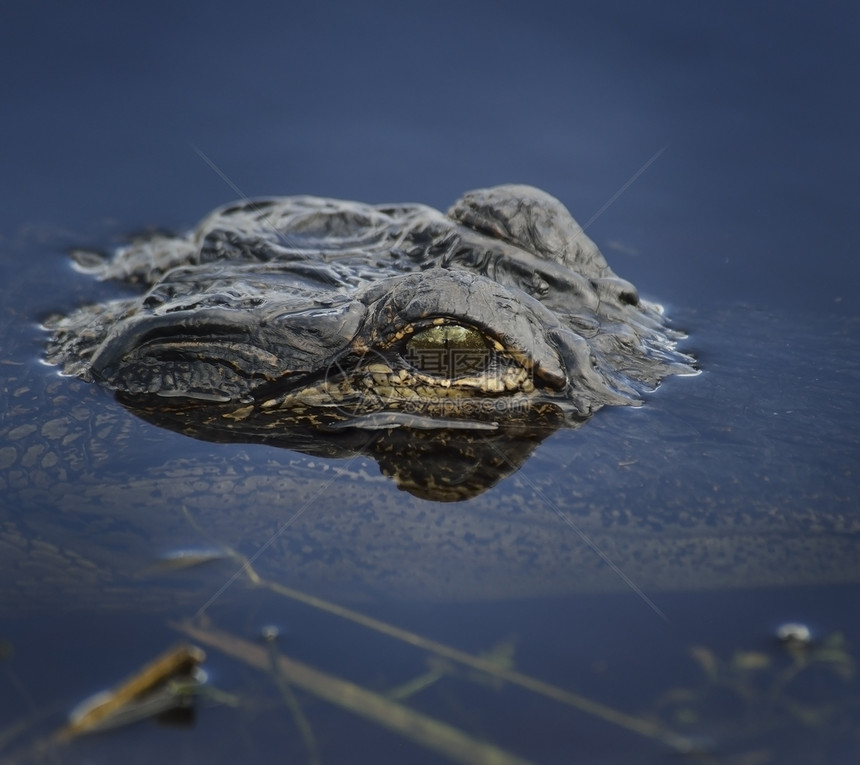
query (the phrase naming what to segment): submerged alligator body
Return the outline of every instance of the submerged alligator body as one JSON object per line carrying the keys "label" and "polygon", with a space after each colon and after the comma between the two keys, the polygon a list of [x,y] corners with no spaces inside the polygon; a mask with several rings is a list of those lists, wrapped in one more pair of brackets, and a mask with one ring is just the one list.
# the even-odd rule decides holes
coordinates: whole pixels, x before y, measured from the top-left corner
{"label": "submerged alligator body", "polygon": [[[88,306],[48,323],[54,332],[47,357],[70,374],[105,385],[136,412],[160,424],[206,439],[257,441],[328,454],[347,453],[374,431],[458,431],[467,435],[515,427],[517,437],[577,425],[607,404],[638,405],[642,394],[668,375],[693,372],[693,360],[675,349],[679,335],[666,327],[660,308],[640,299],[634,286],[614,274],[599,251],[558,200],[528,186],[503,186],[466,193],[445,215],[424,205],[371,205],[312,197],[289,197],[240,202],[215,211],[187,236],[156,236],[133,243],[105,261],[83,253],[78,262],[100,277],[144,286],[142,296]],[[386,470],[409,483],[402,468],[393,463]],[[380,453],[403,452],[387,445]]]}

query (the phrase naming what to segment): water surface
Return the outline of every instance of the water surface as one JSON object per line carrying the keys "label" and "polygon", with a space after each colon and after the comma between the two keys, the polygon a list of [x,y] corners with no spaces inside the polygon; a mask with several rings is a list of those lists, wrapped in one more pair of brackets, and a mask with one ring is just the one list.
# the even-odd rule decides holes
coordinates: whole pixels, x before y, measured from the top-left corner
{"label": "water surface", "polygon": [[[212,647],[205,667],[221,697],[201,700],[193,729],[142,723],[58,748],[38,743],[80,699],[126,676],[181,637],[172,625],[205,607],[214,625],[259,647],[262,627],[277,624],[281,653],[380,695],[422,676],[428,683],[402,704],[532,762],[676,762],[672,740],[498,680],[239,577],[232,553],[252,557],[260,575],[473,655],[507,656],[517,671],[682,737],[718,762],[855,762],[858,688],[849,659],[859,646],[860,516],[858,509],[858,244],[856,55],[857,24],[835,4],[823,7],[662,5],[659,12],[630,3],[572,8],[553,3],[434,4],[404,12],[400,4],[361,4],[323,3],[312,8],[154,3],[141,10],[21,6],[3,24],[4,156],[0,251],[5,464],[0,509],[0,640],[12,653],[0,661],[0,761],[264,761],[315,761],[281,685],[267,673]],[[601,248],[615,271],[664,305],[704,370],[700,377],[670,380],[639,409],[604,410],[579,431],[553,434],[519,472],[478,498],[457,505],[426,502],[399,491],[368,458],[328,461],[265,447],[200,443],[141,423],[98,390],[62,379],[40,363],[42,317],[117,292],[72,271],[64,251],[76,245],[109,249],[137,229],[190,227],[212,207],[240,195],[312,193],[371,202],[420,201],[444,208],[465,190],[505,182],[532,183],[560,197]],[[296,688],[322,762],[438,762],[442,753]],[[47,452],[21,450],[22,434],[84,404],[82,462],[59,479]],[[806,669],[784,684],[797,659],[772,639],[777,626],[789,620],[807,623],[817,640]],[[214,557],[206,564],[163,572],[159,560],[180,550]]]}

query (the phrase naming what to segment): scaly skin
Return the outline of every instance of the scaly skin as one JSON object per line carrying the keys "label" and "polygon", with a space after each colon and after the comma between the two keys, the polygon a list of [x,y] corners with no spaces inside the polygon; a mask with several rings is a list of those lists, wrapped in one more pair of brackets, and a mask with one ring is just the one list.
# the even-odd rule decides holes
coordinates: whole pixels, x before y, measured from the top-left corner
{"label": "scaly skin", "polygon": [[[634,287],[615,276],[600,253],[561,204],[547,194],[526,186],[505,186],[468,193],[445,215],[422,205],[377,206],[308,197],[260,200],[235,204],[214,212],[186,237],[152,237],[129,245],[112,259],[88,264],[99,277],[144,285],[142,296],[90,306],[51,321],[54,333],[47,357],[66,372],[115,390],[129,407],[160,414],[163,425],[175,414],[184,432],[192,435],[195,417],[209,438],[217,427],[244,440],[271,440],[274,431],[287,446],[291,429],[348,423],[360,427],[385,412],[391,425],[433,427],[433,420],[504,423],[532,407],[547,414],[553,428],[565,422],[575,427],[605,404],[641,404],[641,394],[669,375],[694,372],[692,359],[674,349],[678,335],[667,328],[658,307],[640,300]],[[469,338],[467,348],[450,348],[455,337]],[[457,370],[457,359],[470,356],[467,372]]]}

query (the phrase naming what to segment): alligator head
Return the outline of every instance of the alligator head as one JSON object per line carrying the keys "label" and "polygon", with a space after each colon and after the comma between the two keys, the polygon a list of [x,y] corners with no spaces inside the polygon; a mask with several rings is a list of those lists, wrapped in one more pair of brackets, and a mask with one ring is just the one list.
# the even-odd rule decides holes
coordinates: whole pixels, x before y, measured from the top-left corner
{"label": "alligator head", "polygon": [[[216,210],[187,236],[156,236],[134,242],[108,259],[78,258],[95,275],[145,286],[142,296],[83,307],[69,316],[52,318],[48,359],[70,373],[111,388],[125,405],[156,423],[205,439],[265,442],[318,454],[370,453],[405,487],[417,494],[440,482],[428,476],[428,455],[465,455],[438,469],[450,491],[431,490],[434,499],[456,499],[473,494],[519,466],[541,439],[561,426],[577,427],[605,404],[635,405],[667,375],[694,372],[693,360],[675,349],[680,335],[666,327],[660,307],[640,299],[634,286],[614,274],[599,251],[557,199],[529,186],[504,186],[468,193],[445,214],[423,205],[374,206],[312,197],[290,197],[241,202]],[[508,450],[511,459],[498,459],[500,433],[531,446]],[[403,447],[403,431],[420,433],[411,450]]]}

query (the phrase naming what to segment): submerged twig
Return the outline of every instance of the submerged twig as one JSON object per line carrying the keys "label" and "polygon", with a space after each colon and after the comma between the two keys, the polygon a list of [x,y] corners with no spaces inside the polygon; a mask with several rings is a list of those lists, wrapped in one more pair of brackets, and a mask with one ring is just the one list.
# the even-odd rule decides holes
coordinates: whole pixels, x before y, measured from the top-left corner
{"label": "submerged twig", "polygon": [[[57,733],[58,740],[66,740],[80,735],[109,727],[135,704],[142,703],[146,706],[145,701],[147,696],[177,677],[188,677],[205,658],[205,653],[196,646],[182,644],[172,648],[144,666],[141,670],[110,691],[97,694],[72,713],[69,723]],[[155,713],[166,711],[163,704]]]}
{"label": "submerged twig", "polygon": [[269,648],[270,668],[276,684],[289,709],[307,750],[309,765],[320,765],[319,751],[314,733],[310,724],[299,703],[281,666],[280,657],[275,641],[277,636],[273,634],[264,636]]}
{"label": "submerged twig", "polygon": [[[276,658],[278,668],[291,683],[327,701],[385,727],[419,744],[466,765],[527,765],[527,761],[492,744],[478,740],[445,723],[410,709],[362,687],[323,672],[280,654]],[[196,640],[261,670],[268,670],[271,666],[271,654],[266,648],[223,631],[196,625],[189,621],[175,625],[179,631]]]}
{"label": "submerged twig", "polygon": [[252,570],[250,564],[245,568],[254,582],[276,593],[414,646],[486,674],[504,682],[508,682],[632,732],[663,743],[678,751],[689,752],[696,748],[695,744],[685,737],[667,729],[658,723],[628,714],[609,706],[535,678],[486,658],[476,656],[315,596],[262,578]]}

